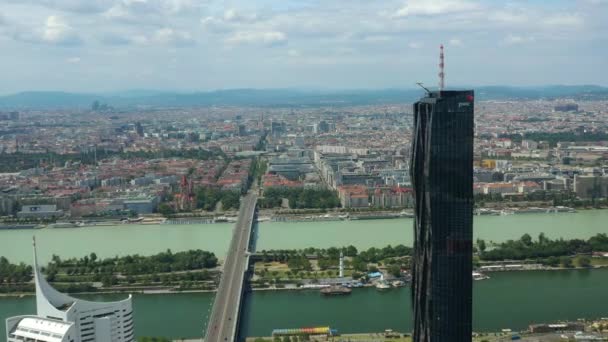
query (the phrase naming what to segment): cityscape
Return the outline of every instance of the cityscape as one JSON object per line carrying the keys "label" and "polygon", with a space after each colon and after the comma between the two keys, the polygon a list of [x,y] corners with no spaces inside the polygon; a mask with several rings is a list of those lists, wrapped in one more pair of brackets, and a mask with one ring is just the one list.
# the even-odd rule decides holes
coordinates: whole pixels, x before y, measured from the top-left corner
{"label": "cityscape", "polygon": [[[211,342],[392,341],[399,342],[476,341],[608,341],[608,86],[588,68],[601,66],[595,44],[608,29],[600,18],[608,9],[603,1],[582,1],[571,4],[497,4],[487,1],[406,1],[390,4],[283,3],[221,4],[181,0],[8,2],[0,11],[0,47],[15,48],[4,67],[7,83],[0,86],[0,339],[9,342]],[[348,35],[332,35],[346,23],[329,26],[331,20],[360,20]],[[507,36],[492,49],[481,33],[482,25],[491,34]],[[165,52],[172,56],[170,68],[148,71]],[[470,66],[484,52],[496,72],[490,76],[486,65]],[[43,31],[22,26],[34,18],[46,18]],[[393,54],[402,54],[405,73],[395,74]],[[550,55],[541,68],[537,63],[534,45]],[[37,73],[55,58],[57,75]],[[20,60],[31,68],[19,78],[13,69]],[[48,52],[48,59],[33,56],[33,48]],[[194,62],[190,53],[200,53],[210,60]],[[410,38],[408,45],[393,40],[402,33]],[[514,62],[520,58],[530,58],[525,68]],[[572,38],[593,27],[586,39]],[[318,48],[327,49],[327,55],[312,56]],[[289,63],[276,57],[284,49]],[[86,24],[100,25],[97,33]]]}

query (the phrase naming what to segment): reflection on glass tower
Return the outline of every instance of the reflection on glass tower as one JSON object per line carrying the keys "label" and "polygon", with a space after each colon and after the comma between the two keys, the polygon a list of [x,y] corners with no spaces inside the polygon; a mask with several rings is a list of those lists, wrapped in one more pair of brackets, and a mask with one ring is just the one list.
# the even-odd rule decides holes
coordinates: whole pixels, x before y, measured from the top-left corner
{"label": "reflection on glass tower", "polygon": [[473,119],[474,93],[470,91],[447,91],[431,92],[414,104],[414,125],[410,171],[415,194],[415,208],[412,298],[414,314],[414,342],[456,341],[471,341],[472,325],[472,231],[473,209],[473,139],[474,123]]}

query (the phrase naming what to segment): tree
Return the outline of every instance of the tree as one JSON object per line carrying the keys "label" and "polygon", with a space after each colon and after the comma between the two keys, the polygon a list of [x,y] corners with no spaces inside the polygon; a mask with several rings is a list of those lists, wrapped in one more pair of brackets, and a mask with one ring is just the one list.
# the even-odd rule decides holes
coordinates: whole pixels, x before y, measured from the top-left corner
{"label": "tree", "polygon": [[477,239],[477,246],[479,250],[481,253],[485,252],[487,246],[486,245],[485,240],[481,239]]}
{"label": "tree", "polygon": [[577,263],[579,267],[584,267],[586,268],[591,266],[591,259],[587,256],[579,256],[577,259]]}
{"label": "tree", "polygon": [[560,259],[560,263],[562,267],[567,268],[572,268],[573,266],[572,259],[569,257],[563,257],[561,258]]}
{"label": "tree", "polygon": [[547,241],[547,239],[544,233],[542,231],[539,235],[538,240],[540,245],[544,245]]}
{"label": "tree", "polygon": [[[531,246],[532,244],[532,239],[530,235],[526,233],[526,234],[523,235],[520,240],[525,246]],[[539,238],[540,240],[540,237]]]}
{"label": "tree", "polygon": [[401,275],[401,270],[399,266],[395,264],[388,266],[387,271],[392,275],[395,277],[400,277]]}
{"label": "tree", "polygon": [[557,267],[560,263],[560,259],[554,256],[547,258],[545,262],[548,265],[552,267]]}
{"label": "tree", "polygon": [[102,277],[102,283],[103,287],[109,287],[116,284],[117,283],[117,279],[113,276],[109,275],[105,275],[107,276]]}
{"label": "tree", "polygon": [[174,214],[175,212],[173,208],[169,205],[165,203],[161,203],[158,208],[158,212],[162,215],[166,217],[168,217]]}
{"label": "tree", "polygon": [[357,256],[358,251],[356,247],[352,245],[350,245],[343,250],[344,255],[349,257],[353,257]]}

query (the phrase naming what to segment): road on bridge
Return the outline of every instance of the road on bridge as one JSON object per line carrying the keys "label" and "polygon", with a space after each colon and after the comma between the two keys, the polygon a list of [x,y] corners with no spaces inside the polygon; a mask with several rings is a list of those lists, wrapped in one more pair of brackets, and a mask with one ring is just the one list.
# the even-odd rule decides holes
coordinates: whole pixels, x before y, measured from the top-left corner
{"label": "road on bridge", "polygon": [[247,268],[248,252],[255,208],[257,201],[257,197],[254,193],[250,193],[241,198],[239,214],[234,230],[233,235],[223,268],[223,272],[209,320],[205,337],[205,342],[232,342],[236,337],[237,331],[236,331],[244,282],[245,272]]}

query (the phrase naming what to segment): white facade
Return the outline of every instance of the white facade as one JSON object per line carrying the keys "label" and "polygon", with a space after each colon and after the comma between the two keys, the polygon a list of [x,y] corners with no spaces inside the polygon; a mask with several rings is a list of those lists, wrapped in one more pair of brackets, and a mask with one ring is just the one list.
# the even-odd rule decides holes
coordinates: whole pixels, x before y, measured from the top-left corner
{"label": "white facade", "polygon": [[[34,244],[34,269],[36,293],[37,318],[43,321],[51,320],[57,322],[72,325],[73,332],[67,341],[72,342],[128,342],[135,341],[132,311],[132,299],[130,295],[127,299],[115,302],[92,302],[71,297],[61,293],[53,288],[41,274],[37,262],[36,249]],[[7,336],[21,325],[24,318],[16,324],[14,320],[20,317],[7,318]],[[48,341],[56,342],[63,342],[65,339],[56,339]]]}
{"label": "white facade", "polygon": [[75,342],[75,333],[74,324],[70,323],[47,319],[35,316],[16,316],[7,319],[6,323],[7,333],[7,342],[22,342],[26,341],[53,342]]}

